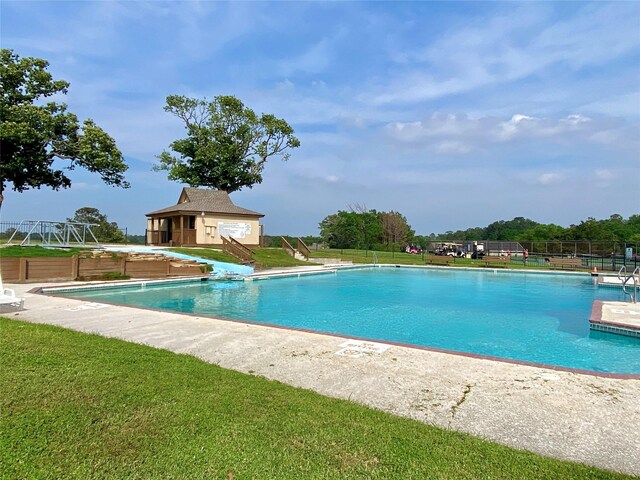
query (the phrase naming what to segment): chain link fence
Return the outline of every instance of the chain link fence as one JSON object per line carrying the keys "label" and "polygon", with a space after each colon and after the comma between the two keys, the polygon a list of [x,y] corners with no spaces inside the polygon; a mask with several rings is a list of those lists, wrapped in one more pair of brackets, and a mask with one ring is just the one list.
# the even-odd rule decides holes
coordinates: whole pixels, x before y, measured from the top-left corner
{"label": "chain link fence", "polygon": [[529,252],[529,262],[543,266],[551,258],[575,258],[581,260],[583,267],[588,268],[595,267],[599,270],[608,271],[617,271],[623,266],[634,268],[640,264],[640,255],[638,251],[639,244],[613,241],[605,242],[571,241],[524,241],[519,243]]}

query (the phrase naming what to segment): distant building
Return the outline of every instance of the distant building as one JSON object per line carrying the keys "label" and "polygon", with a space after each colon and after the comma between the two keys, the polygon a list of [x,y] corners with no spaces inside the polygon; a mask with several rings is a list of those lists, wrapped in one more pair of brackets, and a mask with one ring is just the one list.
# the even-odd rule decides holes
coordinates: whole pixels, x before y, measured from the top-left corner
{"label": "distant building", "polygon": [[259,220],[265,215],[236,206],[231,200],[228,193],[223,191],[194,188],[183,188],[177,204],[146,214],[147,218],[146,243],[150,245],[175,246],[207,246],[222,245],[222,237],[233,238],[248,247],[261,245],[262,227]]}

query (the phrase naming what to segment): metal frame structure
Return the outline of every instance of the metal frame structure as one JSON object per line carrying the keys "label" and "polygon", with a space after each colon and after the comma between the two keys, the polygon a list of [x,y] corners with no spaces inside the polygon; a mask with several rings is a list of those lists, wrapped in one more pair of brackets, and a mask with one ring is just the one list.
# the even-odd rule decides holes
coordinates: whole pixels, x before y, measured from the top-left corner
{"label": "metal frame structure", "polygon": [[97,226],[96,224],[72,222],[60,222],[36,220],[23,220],[15,230],[7,242],[10,246],[14,237],[23,232],[28,231],[25,238],[20,243],[21,246],[39,245],[44,246],[67,247],[78,246],[83,247],[88,246],[87,243],[92,243],[94,247],[102,247],[91,230],[91,226]]}

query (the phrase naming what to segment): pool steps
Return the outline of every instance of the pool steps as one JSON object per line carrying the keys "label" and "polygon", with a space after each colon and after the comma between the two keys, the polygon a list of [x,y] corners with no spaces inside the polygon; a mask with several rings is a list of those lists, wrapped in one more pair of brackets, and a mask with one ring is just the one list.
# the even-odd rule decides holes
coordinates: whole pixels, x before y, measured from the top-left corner
{"label": "pool steps", "polygon": [[601,301],[597,300],[593,303],[591,315],[589,321],[590,329],[610,333],[638,338],[640,338],[640,305],[627,302],[621,302]]}

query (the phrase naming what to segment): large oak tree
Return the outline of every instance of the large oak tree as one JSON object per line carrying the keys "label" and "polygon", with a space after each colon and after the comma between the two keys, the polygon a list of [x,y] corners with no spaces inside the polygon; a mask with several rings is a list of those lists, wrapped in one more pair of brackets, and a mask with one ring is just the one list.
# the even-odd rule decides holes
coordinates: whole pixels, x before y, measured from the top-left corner
{"label": "large oak tree", "polygon": [[0,208],[4,197],[4,190],[9,183],[15,191],[21,192],[28,189],[48,186],[56,190],[71,187],[71,181],[65,171],[72,170],[78,166],[99,174],[105,183],[116,186],[129,187],[122,174],[128,169],[114,140],[90,119],[85,120],[81,127],[76,115],[67,111],[66,104],[43,100],[55,94],[66,94],[69,84],[62,80],[54,80],[47,70],[49,63],[43,59],[28,57],[21,58],[11,50],[3,48],[0,52],[0,156]]}
{"label": "large oak tree", "polygon": [[207,187],[225,191],[230,193],[262,182],[262,173],[268,158],[279,155],[285,161],[291,156],[289,150],[299,146],[300,142],[293,134],[293,129],[285,120],[277,118],[271,114],[263,114],[259,116],[234,96],[217,96],[211,101],[195,99],[182,96],[169,96],[164,110],[175,115],[183,121],[187,132],[187,137],[175,141],[169,146],[178,156],[166,151],[158,156],[160,163],[153,169],[168,171],[168,179],[185,183],[193,187]]}
{"label": "large oak tree", "polygon": [[101,213],[97,208],[89,207],[83,207],[75,211],[74,218],[67,218],[68,222],[80,223],[93,225],[91,229],[97,240],[101,242],[114,243],[124,242],[126,239],[124,234],[116,222],[109,222],[107,216]]}

